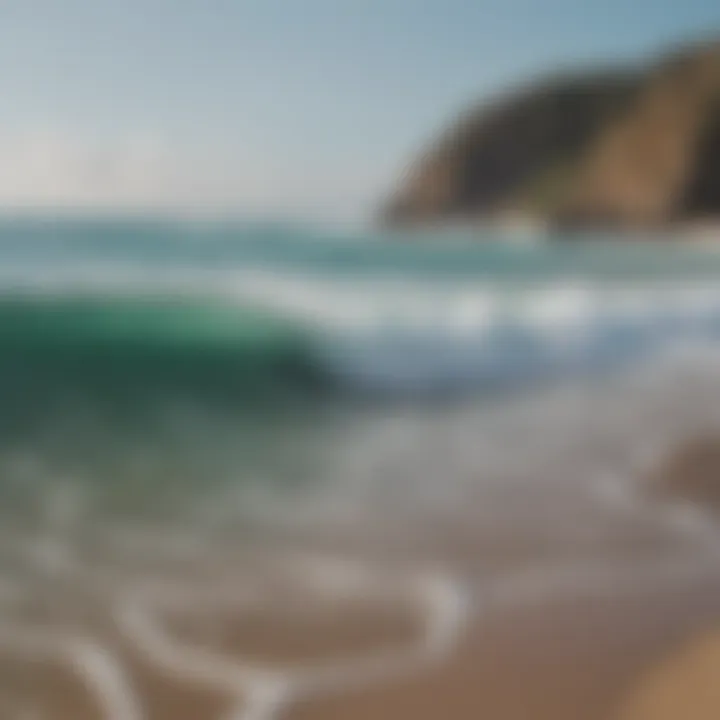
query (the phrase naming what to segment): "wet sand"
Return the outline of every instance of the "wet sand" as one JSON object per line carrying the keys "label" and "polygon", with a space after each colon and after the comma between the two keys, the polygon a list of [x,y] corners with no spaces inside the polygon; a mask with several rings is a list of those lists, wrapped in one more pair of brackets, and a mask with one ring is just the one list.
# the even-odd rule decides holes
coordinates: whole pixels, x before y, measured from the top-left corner
{"label": "wet sand", "polygon": [[46,660],[23,660],[3,650],[0,654],[0,716],[9,720],[29,718],[77,718],[77,720],[88,720],[103,717],[103,711],[101,703],[85,685],[82,679],[67,662],[60,660],[54,662]]}
{"label": "wet sand", "polygon": [[647,478],[648,487],[653,494],[668,501],[687,501],[696,503],[709,512],[716,513],[720,510],[720,441],[714,436],[697,438],[686,444],[661,467]]}
{"label": "wet sand", "polygon": [[[438,717],[466,720],[486,716],[504,720],[656,720],[655,714],[616,714],[637,681],[659,660],[685,645],[687,638],[718,622],[720,582],[697,582],[683,589],[657,594],[650,592],[630,596],[561,598],[492,612],[467,624],[455,648],[438,661],[405,677],[377,679],[350,690],[325,689],[314,697],[297,699],[275,716],[296,720],[358,720],[362,718],[430,720]],[[214,617],[213,633],[201,635],[195,623],[175,627],[171,636],[185,648],[200,648],[228,662],[255,663],[257,655],[273,659],[269,666],[290,671],[301,663],[324,661],[332,668],[336,661],[407,640],[409,626],[406,618],[395,623],[380,613],[373,624],[370,613],[357,617],[350,611],[343,617],[348,631],[331,622],[323,630],[311,624],[306,635],[287,623],[248,625],[248,618]],[[109,652],[121,667],[141,717],[150,720],[243,720],[242,688],[233,696],[205,679],[195,681],[149,657],[119,629],[109,626],[91,632],[99,646]],[[69,657],[33,660],[5,649],[0,654],[0,708],[9,720],[38,717],[56,720],[94,720],[135,715],[110,715],[97,693],[93,679]],[[359,646],[357,634],[372,631]],[[720,662],[716,645],[714,659]],[[676,717],[660,715],[657,720]]]}
{"label": "wet sand", "polygon": [[720,685],[718,681],[718,668],[720,664],[720,636],[716,631],[701,635],[659,662],[643,675],[631,691],[617,714],[616,720],[674,720],[678,718],[691,718],[695,720],[714,720],[720,715]]}
{"label": "wet sand", "polygon": [[301,667],[307,663],[327,663],[378,652],[411,643],[421,632],[420,623],[408,613],[393,608],[364,611],[342,612],[338,607],[329,607],[300,618],[290,618],[253,609],[233,621],[227,622],[217,617],[202,617],[195,620],[176,616],[164,623],[170,634],[187,644],[231,657],[241,657],[260,663]]}
{"label": "wet sand", "polygon": [[203,718],[223,718],[243,706],[242,691],[227,693],[205,684],[180,677],[151,661],[106,618],[86,616],[86,622],[76,624],[70,618],[55,623],[22,621],[14,623],[10,632],[0,627],[0,717],[15,720],[197,720]]}
{"label": "wet sand", "polygon": [[0,717],[15,720],[372,720],[474,720],[483,716],[496,720],[703,720],[720,714],[706,711],[717,695],[707,694],[696,715],[668,713],[657,708],[686,708],[686,699],[720,674],[720,643],[710,638],[695,651],[686,644],[720,622],[720,574],[713,571],[720,539],[713,517],[697,506],[698,515],[676,516],[686,495],[677,488],[695,487],[698,466],[704,487],[720,474],[720,442],[702,440],[702,450],[684,448],[615,501],[620,509],[640,513],[625,519],[631,528],[641,518],[663,524],[683,542],[683,555],[664,554],[662,543],[645,561],[637,549],[642,542],[614,549],[604,565],[588,555],[580,564],[557,558],[555,569],[547,564],[553,549],[537,544],[533,576],[532,535],[493,544],[466,526],[436,528],[438,553],[449,576],[419,562],[428,549],[388,551],[362,563],[342,562],[343,543],[334,543],[335,560],[315,563],[294,544],[278,567],[256,560],[216,574],[201,557],[183,564],[176,578],[163,584],[156,575],[164,560],[141,557],[133,575],[131,560],[111,582],[108,561],[98,547],[89,548],[97,568],[61,568],[54,579],[21,583],[21,593],[4,599],[0,638]]}
{"label": "wet sand", "polygon": [[653,661],[681,641],[687,633],[716,620],[720,585],[654,601],[647,597],[619,603],[576,601],[540,605],[502,614],[468,631],[454,654],[438,668],[409,679],[356,692],[302,703],[287,715],[294,720],[360,720],[364,718],[430,720],[445,718],[464,720],[486,717],[501,720],[599,720],[614,717],[614,709],[627,684]]}

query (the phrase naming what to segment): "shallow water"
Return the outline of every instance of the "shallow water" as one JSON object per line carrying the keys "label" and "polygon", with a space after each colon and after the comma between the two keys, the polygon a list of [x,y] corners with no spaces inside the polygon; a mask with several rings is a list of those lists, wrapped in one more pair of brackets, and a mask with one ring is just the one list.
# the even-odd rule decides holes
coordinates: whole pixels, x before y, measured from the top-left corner
{"label": "shallow water", "polygon": [[[2,272],[0,387],[4,401],[0,413],[0,663],[17,681],[0,687],[0,706],[8,717],[137,719],[274,718],[316,698],[391,684],[449,661],[458,646],[501,614],[547,607],[548,623],[562,603],[601,602],[611,613],[640,598],[669,598],[659,622],[680,614],[673,594],[702,586],[704,599],[716,596],[718,538],[714,522],[702,509],[651,503],[640,482],[646,470],[685,439],[718,428],[720,293],[715,286],[720,256],[706,249],[489,247],[339,243],[247,229],[25,223],[0,229],[6,263]],[[41,675],[46,695],[27,693]],[[63,706],[55,697],[78,698],[81,706]]]}

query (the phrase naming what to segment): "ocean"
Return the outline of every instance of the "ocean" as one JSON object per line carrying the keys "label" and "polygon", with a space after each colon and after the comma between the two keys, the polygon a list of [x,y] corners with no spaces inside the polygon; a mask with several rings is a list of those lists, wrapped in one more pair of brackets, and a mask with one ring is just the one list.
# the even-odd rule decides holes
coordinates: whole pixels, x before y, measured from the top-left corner
{"label": "ocean", "polygon": [[[720,428],[720,251],[707,244],[607,237],[550,242],[454,233],[386,236],[274,224],[187,220],[25,217],[0,221],[0,580],[2,663],[72,651],[79,638],[92,637],[97,659],[82,666],[100,717],[124,720],[166,716],[146,714],[127,670],[125,642],[147,663],[187,686],[191,677],[246,705],[225,718],[274,719],[294,694],[368,682],[424,657],[446,653],[465,618],[478,616],[488,591],[502,607],[556,596],[650,593],[716,580],[713,528],[702,512],[653,507],[640,497],[635,474],[690,436]],[[382,604],[418,597],[438,614],[422,643],[393,661],[335,666],[334,673],[277,669],[269,675],[197,651],[198,643],[162,630],[156,616],[174,609],[188,617],[239,612],[238,594],[265,582],[281,583],[266,607],[308,606],[318,602]],[[17,692],[0,686],[5,717],[29,717],[9,709]],[[84,615],[77,608],[100,607],[98,628]],[[85,719],[78,709],[44,717]],[[49,626],[65,640],[47,641]]]}

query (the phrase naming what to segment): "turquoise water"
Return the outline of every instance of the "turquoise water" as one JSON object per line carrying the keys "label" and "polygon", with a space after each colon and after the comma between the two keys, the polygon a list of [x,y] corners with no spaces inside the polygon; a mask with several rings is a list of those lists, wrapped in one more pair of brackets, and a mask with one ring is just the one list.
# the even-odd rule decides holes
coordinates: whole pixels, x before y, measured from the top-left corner
{"label": "turquoise water", "polygon": [[[356,423],[378,427],[396,412],[411,412],[414,418],[438,417],[456,403],[479,407],[546,386],[641,365],[679,345],[713,344],[720,335],[720,252],[707,247],[599,239],[572,244],[485,242],[462,236],[343,236],[283,226],[138,220],[25,219],[0,222],[0,440],[5,507],[35,507],[47,483],[64,476],[106,508],[138,513],[197,501],[198,494],[238,486],[289,493],[350,475],[334,450],[352,437]],[[28,462],[36,469],[33,483],[23,480]]]}
{"label": "turquoise water", "polygon": [[[190,690],[227,691],[250,706],[244,717],[277,717],[295,701],[393,679],[394,654],[379,654],[265,663],[235,638],[235,623],[256,622],[307,639],[377,608],[413,613],[423,627],[411,653],[399,652],[397,672],[433,670],[417,660],[443,661],[465,634],[513,621],[528,609],[554,637],[576,637],[586,607],[601,621],[600,647],[620,617],[652,606],[659,610],[652,627],[674,627],[684,598],[694,597],[688,619],[697,624],[697,608],[716,606],[718,525],[700,506],[658,501],[643,483],[685,439],[720,432],[720,252],[711,248],[602,238],[577,244],[477,241],[459,234],[386,237],[264,225],[25,218],[0,222],[0,582],[2,667],[31,666],[21,683],[4,683],[0,706],[26,718],[49,680],[44,664],[55,663],[102,703],[105,718],[144,719],[155,691],[183,707]],[[618,658],[639,647],[626,626],[613,636]],[[538,642],[519,625],[520,652]],[[649,642],[647,622],[635,628]]]}
{"label": "turquoise water", "polygon": [[333,236],[309,230],[196,222],[23,219],[0,223],[0,330],[5,348],[3,376],[16,388],[21,376],[48,396],[68,390],[152,394],[164,387],[169,393],[213,393],[253,402],[288,395],[316,398],[318,393],[392,395],[472,392],[615,363],[689,336],[712,338],[720,331],[720,252],[707,247],[606,239],[551,243],[512,243],[455,236]]}

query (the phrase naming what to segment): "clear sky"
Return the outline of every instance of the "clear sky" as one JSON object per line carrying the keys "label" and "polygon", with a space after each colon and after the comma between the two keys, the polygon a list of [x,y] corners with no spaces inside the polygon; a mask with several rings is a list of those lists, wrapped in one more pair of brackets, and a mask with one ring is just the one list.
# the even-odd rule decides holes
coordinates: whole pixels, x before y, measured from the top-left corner
{"label": "clear sky", "polygon": [[596,61],[642,57],[671,43],[720,31],[719,0],[304,0],[2,0],[0,7],[0,205],[8,207],[28,204],[222,208],[255,215],[278,212],[340,216],[362,213],[390,186],[409,157],[461,108],[508,84],[552,69]]}

